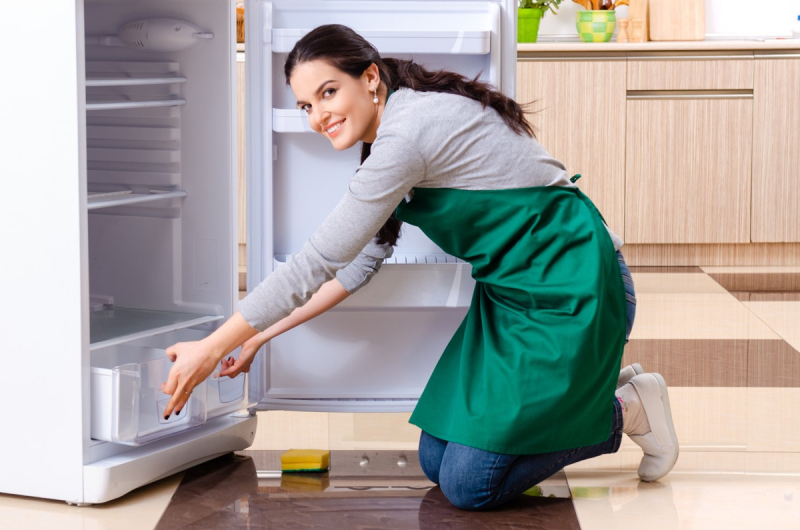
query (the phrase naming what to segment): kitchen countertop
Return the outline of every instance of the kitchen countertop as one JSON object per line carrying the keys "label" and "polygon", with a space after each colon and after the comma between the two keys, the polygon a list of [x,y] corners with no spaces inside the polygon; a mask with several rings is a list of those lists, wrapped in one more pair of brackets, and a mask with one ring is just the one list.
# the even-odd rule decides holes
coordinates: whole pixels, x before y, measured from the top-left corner
{"label": "kitchen countertop", "polygon": [[785,50],[800,51],[800,39],[789,39],[746,37],[710,37],[703,41],[653,41],[641,43],[619,43],[615,42],[599,43],[583,43],[577,36],[551,37],[540,37],[539,43],[517,44],[517,50],[519,54],[532,54],[544,52],[626,52],[661,51],[760,51]]}

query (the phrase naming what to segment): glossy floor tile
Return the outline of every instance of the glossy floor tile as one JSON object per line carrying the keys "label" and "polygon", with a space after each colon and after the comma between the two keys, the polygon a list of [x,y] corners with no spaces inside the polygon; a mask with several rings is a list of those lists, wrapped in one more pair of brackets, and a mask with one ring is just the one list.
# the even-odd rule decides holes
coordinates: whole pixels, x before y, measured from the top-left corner
{"label": "glossy floor tile", "polygon": [[669,477],[655,483],[642,483],[634,473],[592,473],[577,471],[568,473],[568,479],[582,530],[621,529],[676,530],[787,529],[800,528],[800,477],[791,477],[724,474],[704,474],[672,473]]}
{"label": "glossy floor tile", "polygon": [[157,530],[237,528],[258,529],[334,529],[427,530],[450,529],[479,530],[499,528],[551,529],[559,528],[576,530],[580,528],[571,500],[565,474],[559,473],[526,495],[498,509],[485,512],[466,512],[453,507],[438,488],[423,477],[365,477],[335,478],[327,474],[288,474],[260,478],[254,462],[268,462],[270,454],[255,459],[250,456],[237,455],[217,459],[188,470],[181,485],[157,526]]}

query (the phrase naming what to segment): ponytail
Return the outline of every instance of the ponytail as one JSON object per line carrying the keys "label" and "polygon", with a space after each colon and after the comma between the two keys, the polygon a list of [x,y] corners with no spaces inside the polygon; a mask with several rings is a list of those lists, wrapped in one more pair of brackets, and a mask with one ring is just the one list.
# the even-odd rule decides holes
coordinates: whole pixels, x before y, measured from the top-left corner
{"label": "ponytail", "polygon": [[394,89],[404,87],[419,92],[440,92],[460,95],[481,103],[484,108],[489,107],[493,108],[513,131],[520,135],[524,134],[535,139],[535,134],[533,128],[526,118],[523,109],[517,102],[498,91],[487,83],[478,80],[478,76],[470,79],[457,73],[444,70],[430,71],[413,61],[390,58],[381,59],[386,68],[387,84]]}
{"label": "ponytail", "polygon": [[[407,88],[420,92],[441,92],[459,95],[480,102],[484,109],[491,106],[515,133],[535,138],[534,129],[525,117],[522,107],[487,83],[478,80],[478,76],[470,79],[457,73],[444,70],[429,71],[413,61],[390,58],[382,58],[372,45],[350,28],[336,23],[317,27],[299,40],[289,54],[283,68],[287,85],[295,66],[313,60],[322,60],[357,80],[367,68],[374,64],[378,67],[381,80],[390,89]],[[378,243],[396,245],[402,223],[392,214],[376,236]],[[371,144],[363,143],[360,162],[365,162],[370,153]]]}

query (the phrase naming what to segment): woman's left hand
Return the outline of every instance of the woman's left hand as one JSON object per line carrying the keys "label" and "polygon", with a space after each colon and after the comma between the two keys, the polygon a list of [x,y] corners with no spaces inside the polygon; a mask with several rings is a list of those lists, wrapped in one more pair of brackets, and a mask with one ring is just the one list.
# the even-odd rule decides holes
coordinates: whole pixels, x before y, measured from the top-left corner
{"label": "woman's left hand", "polygon": [[172,396],[164,412],[165,419],[169,418],[174,411],[176,415],[180,413],[188,400],[193,389],[211,375],[219,362],[215,352],[204,341],[178,343],[168,348],[166,354],[174,364],[171,369],[167,380],[162,386],[162,392]]}

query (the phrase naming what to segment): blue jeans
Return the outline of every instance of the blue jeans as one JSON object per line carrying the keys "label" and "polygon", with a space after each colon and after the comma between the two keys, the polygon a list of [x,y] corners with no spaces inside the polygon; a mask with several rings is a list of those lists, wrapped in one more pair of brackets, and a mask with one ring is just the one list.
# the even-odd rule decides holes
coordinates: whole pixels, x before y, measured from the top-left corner
{"label": "blue jeans", "polygon": [[[419,457],[422,469],[428,479],[440,486],[444,494],[455,507],[467,510],[479,510],[492,508],[510,500],[554,474],[568,465],[604,454],[613,453],[619,449],[622,436],[622,411],[618,400],[614,399],[610,411],[613,415],[612,428],[607,440],[596,445],[535,455],[515,455],[495,453],[439,439],[423,431],[419,442]],[[617,252],[627,299],[627,316],[626,343],[629,336],[635,315],[636,303],[633,281],[622,254]]]}

